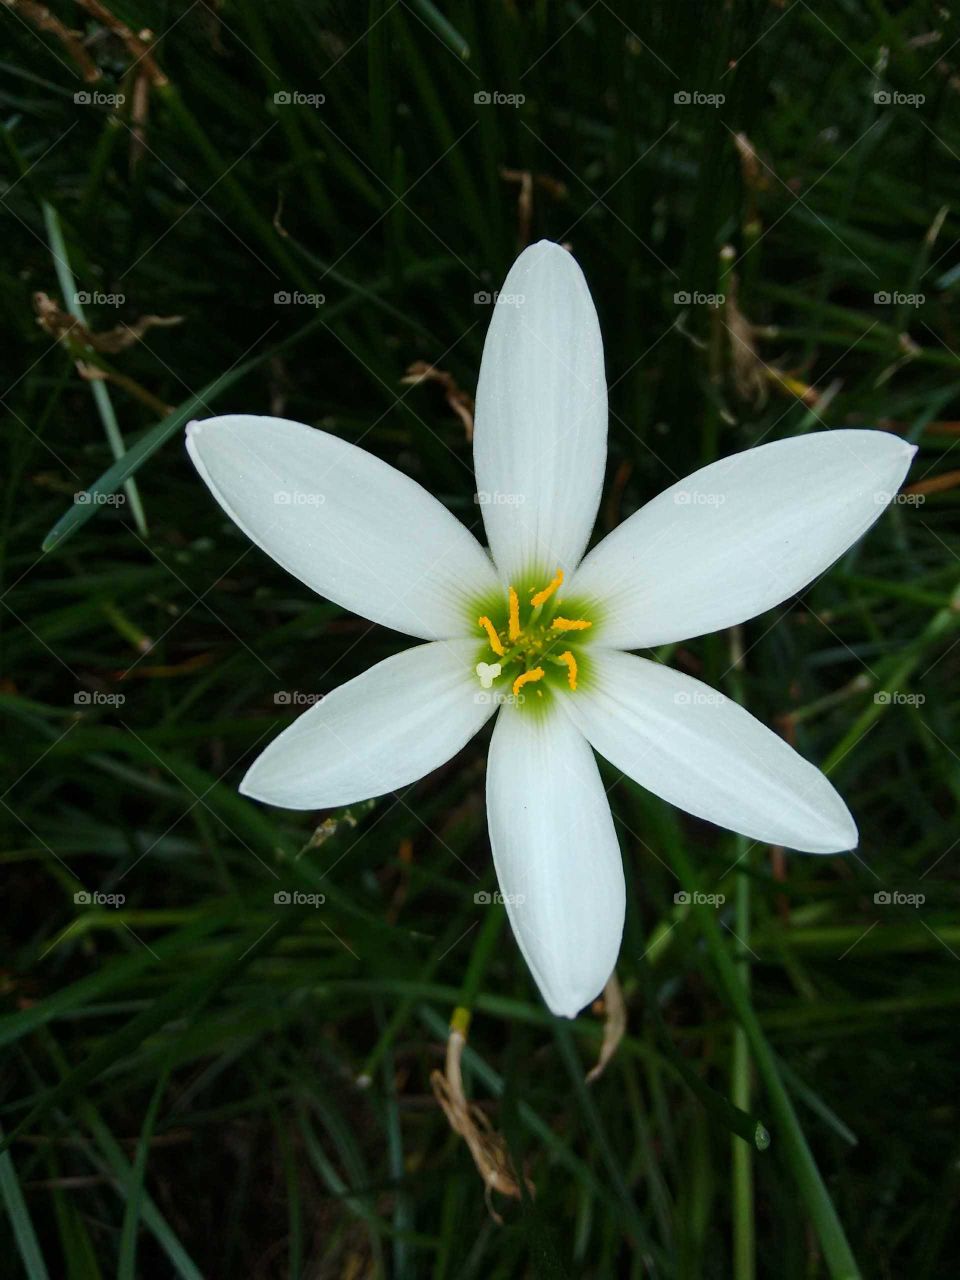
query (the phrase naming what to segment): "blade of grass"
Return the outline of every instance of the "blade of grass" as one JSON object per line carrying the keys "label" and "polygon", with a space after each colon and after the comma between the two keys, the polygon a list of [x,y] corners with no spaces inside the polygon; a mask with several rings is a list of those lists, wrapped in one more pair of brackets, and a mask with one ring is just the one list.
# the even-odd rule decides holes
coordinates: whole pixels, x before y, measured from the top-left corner
{"label": "blade of grass", "polygon": [[[158,424],[139,437],[126,454],[103,473],[86,491],[91,497],[91,501],[74,506],[62,515],[44,539],[42,549],[47,552],[56,549],[103,507],[98,496],[113,493],[172,437],[180,431],[202,410],[211,411],[210,405],[252,371],[297,345],[336,316],[347,312],[389,287],[389,280],[383,279],[351,297],[331,305],[324,315],[317,315],[295,334],[259,354],[242,361],[207,384],[202,391],[190,397]],[[431,275],[445,264],[428,264],[419,274]]]}
{"label": "blade of grass", "polygon": [[126,1194],[126,1202],[120,1240],[117,1280],[136,1280],[137,1274],[136,1258],[138,1233],[144,1210],[144,1184],[151,1141],[160,1105],[167,1088],[169,1073],[168,1069],[162,1072],[154,1090],[145,1114]]}
{"label": "blade of grass", "polygon": [[[63,306],[80,324],[86,326],[85,312],[79,300],[66,245],[57,211],[48,201],[43,200],[42,210],[55,267],[63,297]],[[90,379],[89,386],[114,458],[121,462],[126,454],[126,447],[106,384],[101,379]],[[147,537],[148,531],[145,515],[136,482],[131,478],[124,482],[124,491],[129,501],[133,517],[141,536]]]}
{"label": "blade of grass", "polygon": [[19,1254],[28,1280],[49,1280],[49,1274],[46,1268],[37,1238],[16,1173],[10,1151],[4,1149],[0,1154],[0,1193],[13,1230]]}
{"label": "blade of grass", "polygon": [[[767,1092],[776,1123],[772,1131],[785,1156],[824,1253],[825,1261],[833,1280],[859,1280],[860,1274],[835,1207],[824,1183],[777,1067],[776,1060],[757,1018],[734,961],[731,957],[712,908],[695,900],[694,911],[727,1002],[740,1022]],[[678,843],[668,850],[680,881],[691,894],[697,889],[698,879],[682,844]]]}

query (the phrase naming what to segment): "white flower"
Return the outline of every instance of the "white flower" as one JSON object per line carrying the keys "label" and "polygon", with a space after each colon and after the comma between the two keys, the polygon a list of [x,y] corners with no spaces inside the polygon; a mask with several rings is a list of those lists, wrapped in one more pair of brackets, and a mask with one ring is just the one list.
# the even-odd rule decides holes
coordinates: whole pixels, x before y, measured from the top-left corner
{"label": "white flower", "polygon": [[601,991],[616,962],[624,922],[625,894],[620,849],[593,750],[640,784],[691,813],[763,842],[821,854],[855,848],[858,832],[848,809],[824,775],[734,702],[665,665],[625,652],[692,638],[752,618],[805,588],[873,524],[907,472],[914,448],[881,431],[835,429],[767,444],[709,464],[642,507],[583,558],[597,513],[606,459],[607,410],[601,335],[587,284],[572,255],[545,241],[523,251],[506,279],[487,334],[477,392],[474,467],[489,550],[416,482],[351,443],[305,425],[267,417],[229,415],[189,425],[189,455],[221,506],[250,538],[314,590],[358,615],[428,641],[383,661],[307,710],[258,757],[241,783],[243,794],[294,810],[337,807],[403,788],[453,757],[499,707],[487,771],[488,824],[497,875],[517,942],[551,1011],[571,1018]]}

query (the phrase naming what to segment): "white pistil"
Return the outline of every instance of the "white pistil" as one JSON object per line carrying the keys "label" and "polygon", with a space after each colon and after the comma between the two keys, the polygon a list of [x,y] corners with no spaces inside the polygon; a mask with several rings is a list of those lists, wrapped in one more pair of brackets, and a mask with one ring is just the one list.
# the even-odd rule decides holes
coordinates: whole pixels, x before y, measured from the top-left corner
{"label": "white pistil", "polygon": [[502,668],[500,663],[490,664],[480,661],[476,667],[476,672],[480,680],[482,689],[488,689],[492,688],[493,682],[501,673]]}

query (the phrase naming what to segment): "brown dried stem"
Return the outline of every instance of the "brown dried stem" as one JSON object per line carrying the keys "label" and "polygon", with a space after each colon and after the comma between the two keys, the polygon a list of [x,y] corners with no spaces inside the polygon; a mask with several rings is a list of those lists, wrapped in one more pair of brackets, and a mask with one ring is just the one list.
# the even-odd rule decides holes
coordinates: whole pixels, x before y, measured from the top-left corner
{"label": "brown dried stem", "polygon": [[[491,1204],[490,1196],[493,1191],[517,1199],[521,1198],[521,1189],[513,1173],[505,1143],[481,1108],[466,1099],[463,1089],[461,1062],[471,1015],[468,1010],[458,1006],[452,1017],[447,1045],[445,1071],[436,1070],[431,1073],[430,1080],[433,1091],[453,1130],[465,1140],[484,1185],[488,1209],[495,1221],[503,1222]],[[524,1174],[524,1183],[531,1196],[536,1193],[532,1183]]]}

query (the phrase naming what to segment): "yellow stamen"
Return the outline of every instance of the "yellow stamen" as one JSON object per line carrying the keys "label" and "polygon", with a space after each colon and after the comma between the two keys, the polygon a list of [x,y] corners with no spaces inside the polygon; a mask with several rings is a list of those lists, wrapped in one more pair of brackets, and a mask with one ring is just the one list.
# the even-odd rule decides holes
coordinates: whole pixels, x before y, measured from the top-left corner
{"label": "yellow stamen", "polygon": [[574,620],[561,617],[555,617],[551,624],[551,628],[563,632],[584,630],[592,626],[592,622],[588,620]]}
{"label": "yellow stamen", "polygon": [[568,683],[571,690],[576,690],[578,669],[576,660],[572,652],[568,650],[557,656],[557,661],[565,665],[568,670]]}
{"label": "yellow stamen", "polygon": [[544,671],[540,666],[531,670],[524,672],[515,679],[512,686],[513,695],[516,697],[523,686],[540,680],[544,677]]}
{"label": "yellow stamen", "polygon": [[564,577],[562,569],[558,569],[556,575],[548,585],[542,590],[533,595],[531,599],[531,604],[534,608],[538,607],[544,603],[550,598],[563,582]]}
{"label": "yellow stamen", "polygon": [[519,637],[521,633],[519,614],[519,601],[517,593],[513,587],[509,588],[509,610],[508,635],[511,642],[516,641]]}
{"label": "yellow stamen", "polygon": [[503,645],[493,624],[489,618],[485,616],[481,616],[478,620],[478,624],[486,631],[491,649],[499,656],[503,656],[505,652]]}

